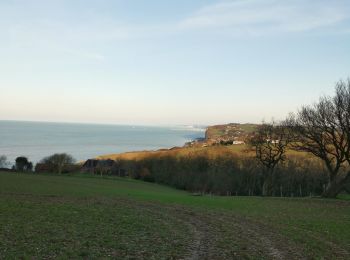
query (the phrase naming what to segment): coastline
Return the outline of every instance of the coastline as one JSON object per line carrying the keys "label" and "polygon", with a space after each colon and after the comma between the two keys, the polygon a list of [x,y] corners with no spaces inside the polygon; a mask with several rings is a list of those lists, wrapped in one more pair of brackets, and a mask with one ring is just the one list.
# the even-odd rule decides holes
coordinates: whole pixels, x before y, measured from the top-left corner
{"label": "coastline", "polygon": [[93,159],[104,160],[108,159],[115,160],[138,160],[154,156],[158,157],[165,156],[176,156],[174,157],[182,156],[203,155],[215,158],[223,154],[240,155],[247,150],[246,141],[255,130],[257,124],[249,124],[230,123],[226,124],[209,126],[204,130],[204,136],[195,138],[190,141],[186,142],[181,146],[176,146],[169,148],[164,148],[153,150],[132,151],[128,152],[107,154],[97,156]]}
{"label": "coastline", "polygon": [[11,165],[18,156],[25,156],[35,164],[45,157],[57,153],[64,153],[71,154],[77,161],[81,161],[107,154],[115,154],[127,152],[144,151],[155,151],[161,149],[170,149],[183,146],[185,142],[203,136],[205,129],[201,129],[182,125],[178,126],[146,126],[124,125],[112,125],[68,123],[37,122],[0,120],[0,136],[2,136],[2,141],[0,145],[0,155],[6,156]]}

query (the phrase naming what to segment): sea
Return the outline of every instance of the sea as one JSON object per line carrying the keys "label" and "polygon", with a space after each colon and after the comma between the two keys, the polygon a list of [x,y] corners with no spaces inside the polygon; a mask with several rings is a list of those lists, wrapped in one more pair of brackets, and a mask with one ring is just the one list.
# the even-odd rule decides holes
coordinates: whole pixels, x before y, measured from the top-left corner
{"label": "sea", "polygon": [[187,142],[199,138],[203,138],[205,134],[205,127],[189,126],[143,126],[121,125],[82,124],[74,123],[59,123],[37,122],[11,121],[0,121],[0,156],[5,155],[10,163],[13,164],[17,156],[24,156],[34,163],[38,162],[45,157],[55,153],[67,153],[72,155],[77,161],[81,161],[98,156],[108,154],[134,151],[153,150],[169,148],[176,146],[182,146]]}

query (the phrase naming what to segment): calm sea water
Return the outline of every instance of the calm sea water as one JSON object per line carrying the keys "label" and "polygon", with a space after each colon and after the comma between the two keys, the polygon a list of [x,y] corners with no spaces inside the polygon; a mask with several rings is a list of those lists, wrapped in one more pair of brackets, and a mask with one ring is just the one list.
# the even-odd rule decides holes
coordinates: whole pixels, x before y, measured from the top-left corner
{"label": "calm sea water", "polygon": [[198,138],[204,137],[204,129],[189,127],[161,127],[139,126],[105,125],[81,124],[59,123],[26,122],[0,121],[0,155],[5,155],[12,164],[17,156],[25,156],[35,163],[44,157],[56,153],[60,153],[64,152],[72,155],[78,160],[83,160],[105,154],[125,152],[129,151],[152,150],[163,148],[169,148],[175,146],[181,146],[186,142]]}

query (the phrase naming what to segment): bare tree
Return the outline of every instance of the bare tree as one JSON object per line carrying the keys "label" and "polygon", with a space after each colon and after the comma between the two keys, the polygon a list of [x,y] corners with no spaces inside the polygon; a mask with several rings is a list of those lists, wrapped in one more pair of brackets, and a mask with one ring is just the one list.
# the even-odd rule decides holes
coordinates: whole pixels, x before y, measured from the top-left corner
{"label": "bare tree", "polygon": [[1,156],[0,157],[0,168],[4,168],[8,166],[9,162],[8,164],[7,157],[3,155]]}
{"label": "bare tree", "polygon": [[[333,99],[336,109],[336,119],[338,123],[340,141],[342,149],[345,155],[345,158],[349,167],[350,163],[350,78],[346,81],[341,81],[337,83],[336,88],[336,94]],[[350,173],[350,169],[348,167],[348,173],[347,178],[350,178],[349,171]]]}
{"label": "bare tree", "polygon": [[51,167],[56,173],[61,174],[64,168],[65,167],[74,164],[75,160],[71,155],[64,153],[60,153],[62,154],[54,154],[43,159],[42,159],[40,163],[45,164]]}
{"label": "bare tree", "polygon": [[257,131],[254,134],[250,141],[251,146],[254,148],[255,152],[256,158],[263,166],[263,178],[262,195],[267,196],[272,195],[273,181],[275,167],[282,161],[285,160],[285,156],[287,147],[290,141],[289,127],[287,129],[284,125],[273,123],[264,123],[258,127]]}
{"label": "bare tree", "polygon": [[350,157],[350,79],[346,82],[340,80],[335,87],[336,92],[334,97],[323,97],[316,103],[312,106],[305,106],[295,115],[291,115],[287,121],[295,134],[296,139],[292,146],[296,150],[310,153],[321,159],[325,164],[328,170],[329,176],[328,184],[323,196],[333,198],[337,196],[344,188],[347,182],[350,181],[350,168],[349,170]]}

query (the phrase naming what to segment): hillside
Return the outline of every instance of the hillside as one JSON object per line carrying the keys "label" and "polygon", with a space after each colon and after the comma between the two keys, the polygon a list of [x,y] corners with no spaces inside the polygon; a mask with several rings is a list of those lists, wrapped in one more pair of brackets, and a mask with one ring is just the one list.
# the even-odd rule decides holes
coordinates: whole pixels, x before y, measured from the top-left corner
{"label": "hillside", "polygon": [[229,141],[227,140],[240,141],[246,141],[246,140],[249,136],[255,130],[258,125],[254,124],[247,124],[229,123],[231,124],[218,125],[210,126],[207,128],[205,136],[206,142],[213,143],[217,143],[221,141],[219,140]]}
{"label": "hillside", "polygon": [[101,155],[97,159],[114,159],[112,160],[120,159],[133,160],[142,159],[155,156],[173,156],[204,155],[211,157],[216,157],[223,154],[228,154],[244,156],[252,153],[247,145],[245,145],[247,139],[257,126],[254,124],[240,124],[230,123],[230,124],[210,126],[206,130],[204,140],[194,140],[183,145],[183,147],[176,147],[168,149],[163,149],[155,151],[139,151],[116,154]]}
{"label": "hillside", "polygon": [[[97,159],[110,159],[115,160],[119,159],[130,160],[137,160],[151,157],[172,156],[176,157],[187,156],[207,156],[211,158],[215,158],[222,155],[228,155],[244,157],[249,156],[254,156],[255,153],[247,143],[247,140],[254,131],[258,125],[256,124],[245,124],[229,123],[231,124],[216,125],[207,127],[205,134],[205,138],[202,140],[194,140],[185,144],[181,147],[175,147],[168,149],[162,149],[154,151],[137,151],[102,155],[97,157]],[[301,152],[290,150],[286,153],[293,156],[309,157],[308,158],[312,157],[312,155]]]}

